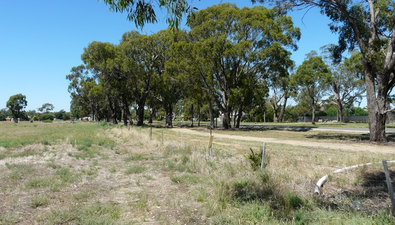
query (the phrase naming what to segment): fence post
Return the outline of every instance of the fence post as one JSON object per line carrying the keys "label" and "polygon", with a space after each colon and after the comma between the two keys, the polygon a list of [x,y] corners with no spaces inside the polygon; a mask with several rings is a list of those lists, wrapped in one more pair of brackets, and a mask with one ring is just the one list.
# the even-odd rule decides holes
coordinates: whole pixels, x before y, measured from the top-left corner
{"label": "fence post", "polygon": [[391,199],[392,207],[392,213],[395,214],[395,201],[393,189],[392,185],[391,180],[388,169],[387,162],[386,160],[383,160],[383,165],[386,178],[387,185],[389,193]]}
{"label": "fence post", "polygon": [[261,168],[262,170],[264,166],[265,156],[266,148],[266,144],[264,141],[263,146],[262,153],[261,164]]}

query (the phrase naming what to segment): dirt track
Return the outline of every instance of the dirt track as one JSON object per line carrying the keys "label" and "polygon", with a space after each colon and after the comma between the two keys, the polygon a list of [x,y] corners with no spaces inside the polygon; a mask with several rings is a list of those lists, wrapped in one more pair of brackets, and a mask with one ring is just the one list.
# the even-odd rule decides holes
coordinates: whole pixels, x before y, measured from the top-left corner
{"label": "dirt track", "polygon": [[[352,151],[365,151],[375,153],[379,153],[388,154],[395,153],[395,146],[387,146],[374,144],[364,143],[355,143],[323,142],[306,141],[290,140],[285,140],[272,138],[244,136],[234,135],[220,134],[213,132],[214,138],[215,136],[214,143],[216,138],[237,140],[246,141],[251,141],[271,143],[276,143],[307,147],[322,148],[339,150]],[[202,132],[194,130],[183,128],[174,128],[172,129],[181,133],[190,134],[195,135],[208,136],[207,132]]]}

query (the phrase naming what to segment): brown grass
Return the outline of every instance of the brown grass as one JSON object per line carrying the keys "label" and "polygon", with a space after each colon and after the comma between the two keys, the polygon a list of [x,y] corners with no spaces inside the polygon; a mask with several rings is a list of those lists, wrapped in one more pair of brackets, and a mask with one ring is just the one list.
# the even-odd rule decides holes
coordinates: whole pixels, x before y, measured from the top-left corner
{"label": "brown grass", "polygon": [[[271,159],[264,172],[253,172],[246,157],[250,150],[258,151],[263,147],[261,142],[214,138],[213,153],[209,158],[206,153],[207,136],[183,133],[184,148],[180,148],[181,144],[181,134],[177,130],[163,129],[165,141],[161,140],[162,129],[153,129],[152,141],[147,128],[120,128],[104,129],[97,127],[92,135],[84,138],[91,140],[83,149],[78,144],[78,138],[72,137],[47,145],[39,143],[17,147],[0,147],[0,153],[5,156],[0,162],[0,200],[0,224],[42,224],[69,223],[82,224],[94,219],[103,223],[128,224],[200,224],[247,223],[292,223],[303,208],[306,217],[314,221],[314,212],[330,208],[342,212],[354,212],[352,208],[354,200],[363,211],[371,215],[379,211],[388,209],[387,195],[379,180],[380,165],[348,171],[331,177],[325,185],[323,196],[314,196],[313,192],[315,183],[320,177],[337,169],[352,165],[389,159],[394,155],[366,152],[352,152],[315,147],[307,147],[276,143],[267,144],[267,153]],[[96,138],[115,141],[113,145],[102,145]],[[79,158],[75,156],[85,153],[91,157]],[[300,198],[304,207],[294,206]],[[13,131],[22,137],[26,131],[19,133],[17,128]],[[340,213],[338,217],[347,219],[347,215]],[[290,138],[293,134],[287,133]]]}

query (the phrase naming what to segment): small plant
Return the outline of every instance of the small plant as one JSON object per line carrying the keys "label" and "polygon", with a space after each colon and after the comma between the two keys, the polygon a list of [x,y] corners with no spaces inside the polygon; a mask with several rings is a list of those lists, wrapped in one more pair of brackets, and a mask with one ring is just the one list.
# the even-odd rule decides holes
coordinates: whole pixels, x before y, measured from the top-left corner
{"label": "small plant", "polygon": [[134,166],[130,166],[126,171],[126,174],[136,174],[144,172],[147,168],[143,166],[139,165],[132,165]]}
{"label": "small plant", "polygon": [[37,208],[41,206],[45,206],[48,205],[49,202],[48,199],[42,196],[35,196],[31,201],[30,206],[33,208]]}
{"label": "small plant", "polygon": [[[261,151],[258,153],[256,153],[250,148],[251,153],[247,155],[247,159],[248,159],[253,170],[255,171],[261,168],[262,155],[262,151]],[[269,164],[270,160],[270,157],[267,153],[265,156],[264,167],[265,167]]]}

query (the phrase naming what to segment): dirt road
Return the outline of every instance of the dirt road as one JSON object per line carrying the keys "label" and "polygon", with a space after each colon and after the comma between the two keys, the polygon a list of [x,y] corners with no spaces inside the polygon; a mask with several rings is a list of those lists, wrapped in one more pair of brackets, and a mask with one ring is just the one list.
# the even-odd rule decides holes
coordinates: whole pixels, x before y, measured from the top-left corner
{"label": "dirt road", "polygon": [[[251,141],[271,143],[277,143],[298,146],[320,148],[333,149],[337,150],[354,151],[366,151],[375,153],[379,153],[388,154],[395,153],[395,147],[368,143],[355,143],[349,142],[345,143],[335,142],[317,142],[313,141],[291,140],[287,140],[271,138],[261,137],[257,137],[234,135],[220,134],[213,132],[214,138],[215,136],[214,143],[216,138],[224,139],[228,139],[246,141]],[[182,133],[194,135],[208,136],[208,133],[184,128],[173,128],[173,130]]]}

